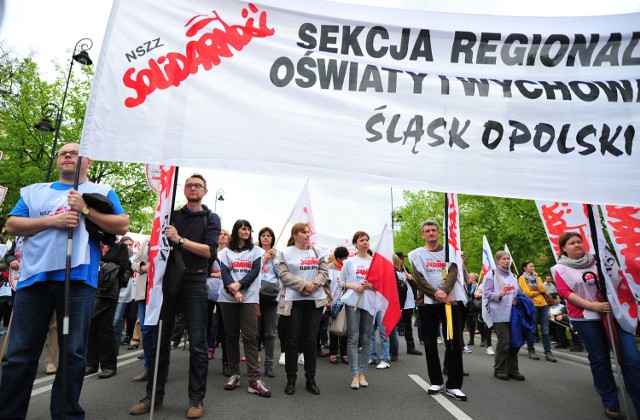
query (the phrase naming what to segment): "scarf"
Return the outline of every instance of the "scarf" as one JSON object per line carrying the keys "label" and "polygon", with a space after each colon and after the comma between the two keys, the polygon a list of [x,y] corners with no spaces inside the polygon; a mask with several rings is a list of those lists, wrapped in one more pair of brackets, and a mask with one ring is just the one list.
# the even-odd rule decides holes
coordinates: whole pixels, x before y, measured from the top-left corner
{"label": "scarf", "polygon": [[525,272],[523,273],[523,277],[527,280],[529,284],[532,289],[537,289],[537,281],[536,277]]}
{"label": "scarf", "polygon": [[341,271],[343,266],[343,263],[339,262],[341,261],[335,260],[334,263],[338,271]]}
{"label": "scarf", "polygon": [[591,266],[595,263],[595,258],[591,254],[585,253],[581,258],[577,259],[572,259],[562,254],[558,260],[558,264],[560,264],[576,269],[583,269],[587,268]]}

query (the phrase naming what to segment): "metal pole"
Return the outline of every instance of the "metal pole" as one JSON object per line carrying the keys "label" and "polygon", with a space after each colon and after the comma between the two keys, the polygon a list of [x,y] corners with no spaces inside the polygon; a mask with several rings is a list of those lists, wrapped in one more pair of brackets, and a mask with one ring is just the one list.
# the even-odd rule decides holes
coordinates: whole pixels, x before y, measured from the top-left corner
{"label": "metal pole", "polygon": [[395,213],[394,209],[393,196],[393,188],[391,188],[391,222],[392,232],[394,232],[395,231],[394,226]]}

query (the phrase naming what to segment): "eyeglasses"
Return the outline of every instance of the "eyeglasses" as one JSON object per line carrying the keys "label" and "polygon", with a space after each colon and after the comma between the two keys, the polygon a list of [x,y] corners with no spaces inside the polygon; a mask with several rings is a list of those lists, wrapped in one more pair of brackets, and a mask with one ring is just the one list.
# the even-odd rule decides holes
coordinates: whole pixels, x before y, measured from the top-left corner
{"label": "eyeglasses", "polygon": [[60,157],[64,157],[68,154],[73,157],[73,156],[77,156],[79,155],[79,151],[75,150],[70,150],[62,151],[62,150],[58,152],[57,156]]}
{"label": "eyeglasses", "polygon": [[185,189],[193,189],[191,188],[199,189],[203,189],[205,188],[204,185],[197,183],[188,183],[190,184],[185,184]]}

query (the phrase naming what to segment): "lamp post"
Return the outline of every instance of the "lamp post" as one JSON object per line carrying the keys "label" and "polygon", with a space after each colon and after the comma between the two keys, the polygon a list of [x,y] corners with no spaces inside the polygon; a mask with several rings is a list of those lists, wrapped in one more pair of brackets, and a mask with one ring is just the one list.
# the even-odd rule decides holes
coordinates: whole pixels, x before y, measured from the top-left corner
{"label": "lamp post", "polygon": [[[62,102],[60,108],[53,104],[49,104],[45,105],[42,120],[33,127],[41,131],[50,132],[55,131],[54,140],[49,161],[46,178],[46,182],[50,182],[53,164],[54,160],[56,159],[57,147],[64,109],[73,67],[74,60],[82,65],[89,65],[93,64],[87,52],[92,48],[93,44],[92,40],[88,38],[83,38],[77,42],[72,52],[72,58],[67,78]],[[50,118],[52,117],[54,108],[56,110],[55,127],[52,127]],[[45,111],[52,110],[47,114]]]}
{"label": "lamp post", "polygon": [[224,201],[224,196],[223,198],[224,190],[222,189],[218,189],[215,194],[214,209],[214,213],[217,213],[217,202],[220,201]]}

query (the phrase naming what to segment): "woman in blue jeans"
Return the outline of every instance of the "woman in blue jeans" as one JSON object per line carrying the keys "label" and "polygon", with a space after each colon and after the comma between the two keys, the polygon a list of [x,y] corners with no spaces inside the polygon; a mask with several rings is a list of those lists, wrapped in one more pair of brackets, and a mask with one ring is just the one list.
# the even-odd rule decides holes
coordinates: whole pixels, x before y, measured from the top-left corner
{"label": "woman in blue jeans", "polygon": [[[346,304],[346,311],[348,332],[347,351],[352,375],[351,388],[356,389],[369,386],[366,377],[368,363],[371,352],[371,334],[374,317],[377,310],[377,297],[372,285],[365,280],[372,258],[369,252],[369,235],[365,232],[359,231],[354,234],[352,241],[358,253],[344,262],[340,282],[344,290],[341,300]],[[359,341],[362,347],[361,354],[358,353],[358,345]]]}
{"label": "woman in blue jeans", "polygon": [[[618,393],[611,366],[609,339],[603,324],[603,314],[612,312],[609,302],[598,301],[596,284],[598,271],[594,257],[585,252],[581,235],[575,232],[564,232],[559,239],[559,246],[562,252],[557,264],[551,270],[559,293],[567,302],[566,307],[572,324],[584,342],[587,350],[595,388],[602,400],[606,417],[614,419],[623,419],[618,398]],[[615,319],[614,322],[619,345],[622,371],[626,388],[636,410],[636,416],[640,415],[640,354],[633,333],[623,330]]]}

